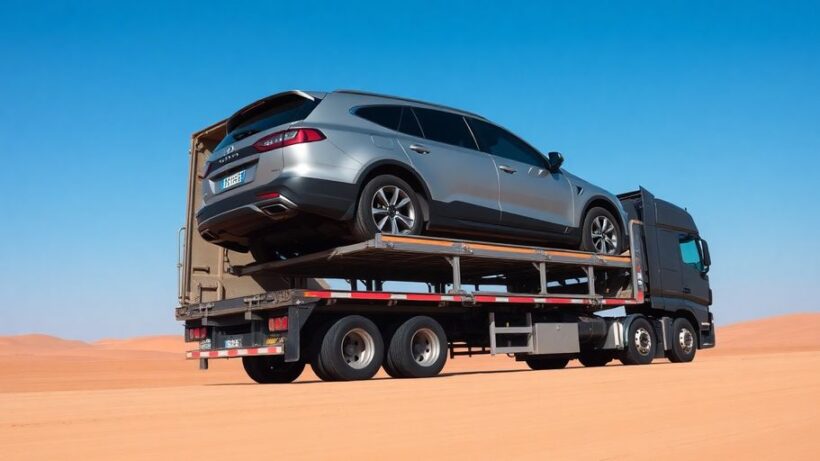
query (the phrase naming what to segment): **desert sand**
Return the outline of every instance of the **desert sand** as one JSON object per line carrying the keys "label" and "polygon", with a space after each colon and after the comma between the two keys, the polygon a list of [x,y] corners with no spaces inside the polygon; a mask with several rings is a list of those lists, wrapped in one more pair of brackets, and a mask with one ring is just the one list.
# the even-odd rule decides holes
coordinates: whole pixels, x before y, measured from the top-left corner
{"label": "desert sand", "polygon": [[638,457],[678,459],[818,459],[820,437],[820,314],[801,314],[771,318],[718,328],[718,348],[700,352],[692,364],[674,364],[661,360],[644,367],[627,367],[616,364],[589,370],[572,361],[567,369],[534,372],[508,358],[483,356],[450,360],[441,377],[422,380],[394,380],[381,375],[367,382],[322,383],[308,369],[296,384],[258,386],[247,379],[238,360],[214,360],[208,372],[197,371],[197,363],[181,358],[186,346],[176,335],[80,342],[39,335],[0,337],[0,459],[155,459],[346,458],[553,459],[618,459]]}

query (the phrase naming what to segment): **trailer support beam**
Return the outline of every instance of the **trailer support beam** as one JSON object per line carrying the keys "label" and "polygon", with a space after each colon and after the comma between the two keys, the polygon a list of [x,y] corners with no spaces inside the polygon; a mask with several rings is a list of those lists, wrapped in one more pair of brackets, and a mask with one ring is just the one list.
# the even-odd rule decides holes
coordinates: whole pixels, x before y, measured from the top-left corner
{"label": "trailer support beam", "polygon": [[462,293],[461,279],[461,275],[460,256],[454,256],[446,258],[452,267],[452,280],[453,286],[451,292],[454,293]]}
{"label": "trailer support beam", "polygon": [[539,285],[540,289],[539,294],[544,295],[548,295],[547,286],[547,277],[546,262],[540,262],[538,263],[533,263],[533,265],[539,273]]}

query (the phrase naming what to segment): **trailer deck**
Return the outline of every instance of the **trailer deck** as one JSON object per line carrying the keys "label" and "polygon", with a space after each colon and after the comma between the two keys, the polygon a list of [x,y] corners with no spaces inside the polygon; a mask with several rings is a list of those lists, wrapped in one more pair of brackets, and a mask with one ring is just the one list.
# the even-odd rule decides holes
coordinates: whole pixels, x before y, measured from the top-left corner
{"label": "trailer deck", "polygon": [[[644,303],[644,285],[640,261],[641,254],[640,245],[633,245],[640,233],[640,221],[630,221],[632,249],[623,255],[613,256],[577,251],[439,238],[378,234],[372,240],[286,260],[229,267],[229,271],[239,276],[268,273],[290,277],[292,285],[298,285],[299,277],[345,278],[351,285],[351,290],[320,290],[292,289],[271,291],[257,295],[179,306],[176,315],[178,320],[196,320],[216,316],[245,313],[249,317],[256,311],[310,305],[336,306],[369,305],[408,307],[432,306],[442,309],[474,308],[500,305],[575,306],[591,312],[618,306]],[[525,273],[538,283],[536,293],[491,292],[478,289],[481,284],[501,283]],[[383,283],[389,281],[425,282],[430,289],[425,293],[382,290]],[[617,290],[600,293],[595,272],[611,275],[614,270],[619,280]],[[476,288],[473,292],[465,289],[467,284],[474,284]],[[359,280],[364,282],[365,290],[357,290]]]}
{"label": "trailer deck", "polygon": [[321,252],[285,260],[230,267],[231,273],[240,276],[270,272],[289,277],[312,277],[372,280],[409,281],[431,283],[453,283],[453,264],[460,265],[460,282],[467,284],[485,283],[500,274],[510,275],[533,271],[533,264],[548,266],[553,270],[576,269],[580,266],[590,266],[598,268],[632,268],[631,255],[609,256],[579,251],[440,238],[377,234],[374,239]]}

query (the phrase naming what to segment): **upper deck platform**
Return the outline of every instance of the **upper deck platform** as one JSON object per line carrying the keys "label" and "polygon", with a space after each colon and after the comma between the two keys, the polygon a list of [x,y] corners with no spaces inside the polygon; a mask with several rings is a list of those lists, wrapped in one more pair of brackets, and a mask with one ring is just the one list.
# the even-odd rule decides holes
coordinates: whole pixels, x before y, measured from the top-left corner
{"label": "upper deck platform", "polygon": [[418,236],[407,236],[377,234],[374,239],[321,252],[285,260],[231,267],[229,271],[238,276],[269,273],[292,277],[331,278],[390,281],[408,281],[432,283],[452,283],[454,257],[460,265],[461,283],[480,283],[503,274],[509,276],[522,273],[533,274],[533,264],[543,264],[548,271],[560,273],[575,272],[584,267],[607,268],[629,268],[633,265],[631,255],[611,256],[579,251]]}

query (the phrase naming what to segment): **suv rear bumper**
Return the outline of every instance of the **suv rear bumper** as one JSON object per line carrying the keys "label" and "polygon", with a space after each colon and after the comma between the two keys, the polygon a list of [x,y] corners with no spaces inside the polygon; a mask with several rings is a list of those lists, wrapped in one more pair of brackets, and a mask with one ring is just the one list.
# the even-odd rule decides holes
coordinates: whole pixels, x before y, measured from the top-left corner
{"label": "suv rear bumper", "polygon": [[[314,215],[336,221],[344,221],[352,218],[358,193],[356,185],[305,177],[280,177],[268,184],[260,185],[203,206],[196,214],[199,234],[207,241],[221,245],[227,248],[242,251],[247,249],[249,237],[267,229],[275,229],[278,223],[288,220],[301,213]],[[276,192],[279,197],[267,198],[260,196]]]}

